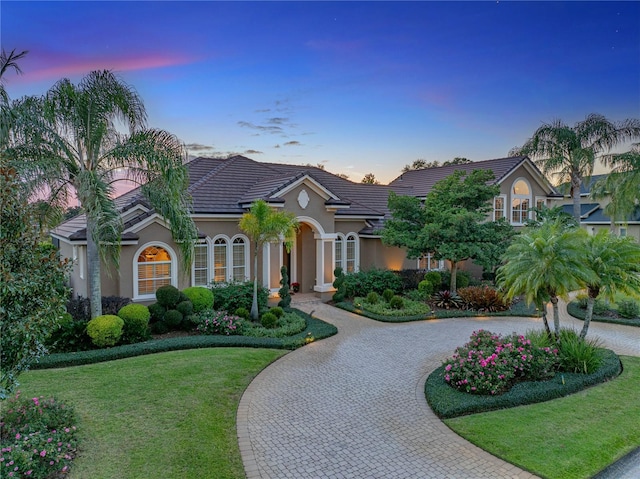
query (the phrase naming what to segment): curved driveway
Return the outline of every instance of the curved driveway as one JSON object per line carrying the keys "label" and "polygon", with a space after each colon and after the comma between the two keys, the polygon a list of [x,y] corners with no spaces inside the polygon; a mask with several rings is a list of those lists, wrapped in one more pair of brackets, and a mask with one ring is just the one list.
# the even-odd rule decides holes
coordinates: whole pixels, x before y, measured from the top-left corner
{"label": "curved driveway", "polygon": [[[531,478],[535,476],[495,457],[459,437],[445,426],[432,412],[425,401],[423,390],[426,377],[458,346],[465,342],[473,331],[481,328],[505,334],[541,327],[541,320],[529,318],[451,319],[395,324],[381,323],[342,311],[310,298],[304,303],[299,295],[295,306],[337,326],[340,331],[337,335],[294,351],[275,362],[258,375],[245,392],[238,409],[237,423],[240,448],[248,479],[326,479],[513,478]],[[592,322],[589,337],[599,336],[607,346],[622,354],[640,355],[640,329]],[[565,315],[561,324],[581,327],[581,323]]]}

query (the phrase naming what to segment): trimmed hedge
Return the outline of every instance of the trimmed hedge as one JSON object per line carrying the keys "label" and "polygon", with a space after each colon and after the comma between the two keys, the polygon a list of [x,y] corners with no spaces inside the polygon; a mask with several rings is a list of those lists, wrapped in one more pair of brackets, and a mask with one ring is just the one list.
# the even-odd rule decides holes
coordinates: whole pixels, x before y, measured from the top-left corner
{"label": "trimmed hedge", "polygon": [[494,396],[489,396],[469,394],[459,391],[448,385],[444,379],[445,364],[438,368],[429,375],[425,385],[425,395],[428,403],[437,416],[444,419],[493,410],[537,403],[562,397],[582,390],[590,386],[598,384],[618,376],[622,371],[622,365],[617,355],[612,350],[604,350],[603,362],[600,368],[592,374],[557,373],[555,377],[547,381],[527,382],[518,383],[510,390],[502,395]]}
{"label": "trimmed hedge", "polygon": [[241,347],[287,349],[292,350],[307,344],[307,337],[312,336],[316,341],[337,334],[337,328],[332,325],[296,309],[291,309],[305,318],[307,325],[305,330],[295,335],[284,338],[273,338],[238,336],[217,336],[201,335],[154,340],[133,344],[118,346],[108,349],[103,349],[70,353],[60,353],[52,354],[42,357],[39,362],[31,364],[30,369],[43,369],[74,366],[108,361],[149,354],[178,350],[218,347]]}
{"label": "trimmed hedge", "polygon": [[[640,319],[613,318],[605,316],[601,316],[594,313],[591,321],[599,322],[631,326],[640,327]],[[572,316],[580,320],[584,320],[586,315],[586,310],[579,307],[579,302],[574,300],[567,304],[567,309],[568,313]]]}

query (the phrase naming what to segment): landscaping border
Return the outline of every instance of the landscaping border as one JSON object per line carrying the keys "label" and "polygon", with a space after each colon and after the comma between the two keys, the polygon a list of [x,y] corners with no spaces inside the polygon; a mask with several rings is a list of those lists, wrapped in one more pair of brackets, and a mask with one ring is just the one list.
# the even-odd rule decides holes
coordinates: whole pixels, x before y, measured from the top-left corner
{"label": "landscaping border", "polygon": [[[640,327],[640,319],[612,318],[593,314],[592,321],[606,323],[623,325],[635,327]],[[587,311],[579,307],[578,301],[573,300],[567,304],[567,312],[574,318],[584,321]]]}
{"label": "landscaping border", "polygon": [[425,384],[425,395],[428,403],[436,415],[442,419],[446,419],[476,413],[542,402],[566,396],[616,377],[622,372],[622,365],[620,359],[613,351],[605,349],[602,366],[592,374],[584,374],[561,372],[557,373],[554,378],[546,381],[522,382],[515,385],[507,392],[498,396],[475,395],[462,392],[450,386],[444,379],[445,371],[445,365],[440,366],[430,374]]}
{"label": "landscaping border", "polygon": [[30,369],[41,369],[56,368],[90,364],[156,353],[179,350],[220,347],[242,347],[284,349],[293,350],[305,345],[310,339],[313,341],[323,339],[335,335],[338,331],[336,327],[297,309],[291,310],[304,317],[307,325],[304,331],[286,338],[271,338],[234,335],[227,336],[217,335],[201,335],[152,340],[109,348],[67,353],[55,353],[42,357],[38,362],[31,365]]}

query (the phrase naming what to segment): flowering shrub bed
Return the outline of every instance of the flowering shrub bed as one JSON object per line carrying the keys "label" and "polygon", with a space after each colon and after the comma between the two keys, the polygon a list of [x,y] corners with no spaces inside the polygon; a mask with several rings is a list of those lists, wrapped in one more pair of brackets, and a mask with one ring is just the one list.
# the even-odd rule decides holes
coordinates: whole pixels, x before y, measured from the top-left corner
{"label": "flowering shrub bed", "polygon": [[197,326],[196,328],[199,333],[210,335],[232,335],[241,334],[241,325],[242,319],[238,316],[230,314],[225,311],[219,311],[207,310],[198,314],[196,320]]}
{"label": "flowering shrub bed", "polygon": [[68,472],[76,452],[77,442],[76,436],[77,430],[75,425],[76,421],[74,410],[52,398],[47,400],[43,398],[21,399],[19,392],[15,398],[6,400],[0,420],[0,477],[13,478],[40,478],[57,477],[56,474]]}
{"label": "flowering shrub bed", "polygon": [[553,377],[558,366],[558,350],[547,347],[541,348],[535,347],[525,336],[513,334],[503,338],[499,335],[480,329],[472,334],[469,342],[461,347],[457,348],[453,357],[445,361],[445,381],[455,388],[464,392],[475,394],[493,395],[500,394],[508,390],[516,383],[522,381],[534,381],[547,379]]}

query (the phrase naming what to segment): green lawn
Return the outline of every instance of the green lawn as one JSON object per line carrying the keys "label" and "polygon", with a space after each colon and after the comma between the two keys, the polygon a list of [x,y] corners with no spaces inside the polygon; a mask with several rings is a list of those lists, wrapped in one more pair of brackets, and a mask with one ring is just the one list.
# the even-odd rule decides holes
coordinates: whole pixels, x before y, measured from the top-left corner
{"label": "green lawn", "polygon": [[542,477],[553,479],[588,478],[640,445],[640,357],[621,357],[624,371],[618,378],[567,397],[543,403],[449,419],[444,422],[460,435],[491,453]]}
{"label": "green lawn", "polygon": [[190,477],[219,479],[244,478],[244,471],[238,448],[235,423],[237,406],[244,390],[257,373],[286,352],[280,350],[240,348],[214,348],[161,353],[78,367],[30,371],[20,376],[22,396],[53,396],[74,406],[79,417],[81,449],[69,478],[142,478],[186,478]]}

